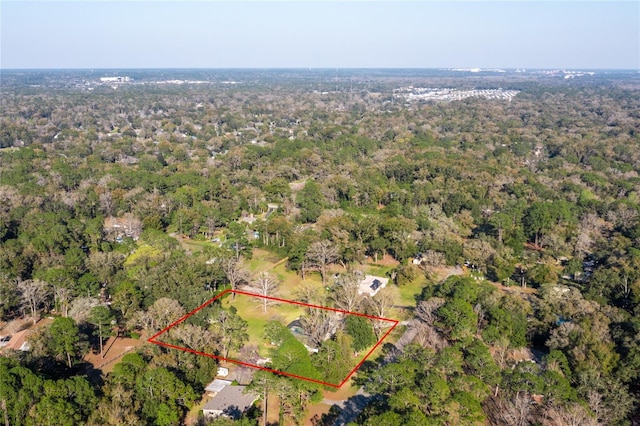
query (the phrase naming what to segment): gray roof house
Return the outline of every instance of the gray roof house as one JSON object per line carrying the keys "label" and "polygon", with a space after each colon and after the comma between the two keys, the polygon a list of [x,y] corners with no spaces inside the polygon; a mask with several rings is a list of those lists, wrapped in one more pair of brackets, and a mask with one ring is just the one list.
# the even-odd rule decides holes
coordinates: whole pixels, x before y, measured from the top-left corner
{"label": "gray roof house", "polygon": [[250,392],[244,393],[246,386],[226,386],[221,390],[212,398],[207,402],[203,408],[203,413],[205,417],[210,418],[217,417],[221,415],[234,419],[238,419],[258,398],[257,394]]}

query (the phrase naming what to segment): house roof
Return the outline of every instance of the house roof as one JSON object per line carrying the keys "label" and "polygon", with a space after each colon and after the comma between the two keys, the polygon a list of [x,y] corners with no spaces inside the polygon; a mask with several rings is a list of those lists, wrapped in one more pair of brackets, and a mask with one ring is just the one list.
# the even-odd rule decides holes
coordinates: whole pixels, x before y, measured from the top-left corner
{"label": "house roof", "polygon": [[237,418],[259,398],[254,392],[243,393],[247,386],[226,386],[216,395],[207,402],[203,408],[203,412],[206,414],[220,414],[220,413],[232,418]]}
{"label": "house roof", "polygon": [[219,392],[225,387],[229,385],[231,385],[232,382],[228,380],[216,379],[210,383],[205,389],[206,392]]}
{"label": "house roof", "polygon": [[371,296],[375,295],[380,288],[384,288],[387,284],[389,280],[388,278],[380,277],[369,275],[365,275],[364,279],[360,282],[359,291],[360,294],[367,294]]}
{"label": "house roof", "polygon": [[303,326],[299,318],[294,320],[287,325],[287,328],[296,327],[303,328]]}

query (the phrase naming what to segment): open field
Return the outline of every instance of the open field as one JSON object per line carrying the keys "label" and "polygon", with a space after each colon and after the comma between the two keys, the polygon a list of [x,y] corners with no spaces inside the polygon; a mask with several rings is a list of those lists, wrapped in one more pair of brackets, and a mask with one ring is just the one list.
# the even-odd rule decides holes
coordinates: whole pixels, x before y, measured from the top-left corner
{"label": "open field", "polygon": [[[266,313],[261,303],[262,299],[239,294],[234,298],[231,296],[226,297],[222,302],[222,306],[228,308],[232,306],[236,308],[239,315],[248,322],[248,327],[247,332],[249,335],[249,344],[257,344],[260,356],[267,357],[269,345],[264,338],[265,325],[270,321],[275,320],[285,325],[300,317],[304,312],[304,308],[298,305],[287,303],[280,303],[268,307]],[[232,352],[231,357],[238,355]]]}

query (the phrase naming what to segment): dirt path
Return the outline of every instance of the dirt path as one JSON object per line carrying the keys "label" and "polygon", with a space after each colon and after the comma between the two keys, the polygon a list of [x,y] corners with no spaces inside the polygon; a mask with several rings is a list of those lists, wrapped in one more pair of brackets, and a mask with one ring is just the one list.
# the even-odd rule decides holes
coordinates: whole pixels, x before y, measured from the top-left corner
{"label": "dirt path", "polygon": [[95,354],[91,352],[86,355],[84,359],[93,365],[94,369],[100,370],[105,374],[111,372],[115,364],[126,354],[133,351],[138,347],[144,344],[143,340],[128,338],[121,338],[111,337],[104,343],[105,353],[104,359],[99,353]]}

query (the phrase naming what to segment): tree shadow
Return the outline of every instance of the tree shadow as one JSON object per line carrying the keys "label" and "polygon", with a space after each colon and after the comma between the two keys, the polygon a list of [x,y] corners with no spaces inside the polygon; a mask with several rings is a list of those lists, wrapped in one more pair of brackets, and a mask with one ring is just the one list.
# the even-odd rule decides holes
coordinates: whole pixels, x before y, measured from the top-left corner
{"label": "tree shadow", "polygon": [[344,425],[356,420],[362,411],[376,396],[367,396],[360,394],[351,397],[343,403],[344,407],[340,407],[337,405],[332,405],[328,413],[323,414],[321,417],[315,416],[310,420],[314,426],[323,426]]}

